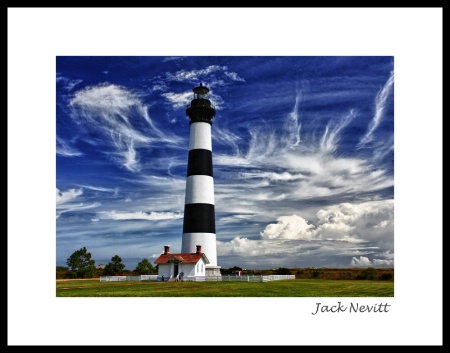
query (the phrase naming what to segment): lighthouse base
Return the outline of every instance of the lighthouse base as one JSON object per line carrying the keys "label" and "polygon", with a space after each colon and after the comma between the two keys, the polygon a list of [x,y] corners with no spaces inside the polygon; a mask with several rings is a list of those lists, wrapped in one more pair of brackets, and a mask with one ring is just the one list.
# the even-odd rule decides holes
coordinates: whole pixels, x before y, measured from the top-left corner
{"label": "lighthouse base", "polygon": [[221,267],[222,266],[206,266],[205,269],[205,273],[206,277],[220,277],[222,276],[220,271]]}

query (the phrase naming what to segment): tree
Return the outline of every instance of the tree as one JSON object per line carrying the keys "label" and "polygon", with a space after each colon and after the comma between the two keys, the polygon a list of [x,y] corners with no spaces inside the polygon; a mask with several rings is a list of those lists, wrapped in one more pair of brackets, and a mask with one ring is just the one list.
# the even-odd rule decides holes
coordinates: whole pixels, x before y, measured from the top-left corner
{"label": "tree", "polygon": [[281,267],[277,269],[276,272],[277,275],[290,275],[291,273],[290,269]]}
{"label": "tree", "polygon": [[356,279],[363,280],[372,280],[375,278],[376,270],[376,269],[372,267],[368,267],[359,274],[356,278]]}
{"label": "tree", "polygon": [[227,269],[222,268],[220,271],[221,271],[221,274],[234,274],[239,271],[242,271],[242,268],[237,266],[234,266],[234,267]]}
{"label": "tree", "polygon": [[93,278],[95,271],[95,260],[90,259],[92,256],[90,252],[87,251],[86,247],[83,247],[72,254],[67,260],[66,264],[70,267],[72,271],[76,273],[78,278]]}
{"label": "tree", "polygon": [[138,263],[134,271],[137,275],[144,275],[151,274],[155,274],[157,273],[156,269],[148,259],[144,258],[143,260]]}
{"label": "tree", "polygon": [[112,275],[121,274],[125,267],[125,266],[122,262],[122,258],[117,255],[116,255],[111,258],[111,262],[110,262],[105,266],[104,270],[104,274],[107,275]]}
{"label": "tree", "polygon": [[393,279],[393,275],[390,273],[383,273],[382,275],[381,273],[380,280],[391,280]]}

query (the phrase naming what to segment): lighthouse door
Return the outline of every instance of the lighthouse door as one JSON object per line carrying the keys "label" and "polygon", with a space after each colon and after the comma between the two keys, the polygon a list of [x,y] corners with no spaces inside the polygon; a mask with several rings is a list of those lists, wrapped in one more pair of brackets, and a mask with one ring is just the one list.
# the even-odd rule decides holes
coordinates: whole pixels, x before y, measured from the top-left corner
{"label": "lighthouse door", "polygon": [[174,263],[174,276],[176,277],[178,275],[179,269],[178,263]]}

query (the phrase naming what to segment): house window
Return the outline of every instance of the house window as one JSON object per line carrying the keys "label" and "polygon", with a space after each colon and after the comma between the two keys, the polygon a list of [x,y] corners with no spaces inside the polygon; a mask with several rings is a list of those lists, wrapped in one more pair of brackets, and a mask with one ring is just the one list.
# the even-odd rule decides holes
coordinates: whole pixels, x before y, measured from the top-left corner
{"label": "house window", "polygon": [[197,272],[199,272],[199,264],[197,264]]}
{"label": "house window", "polygon": [[201,273],[203,273],[203,264],[201,264]]}

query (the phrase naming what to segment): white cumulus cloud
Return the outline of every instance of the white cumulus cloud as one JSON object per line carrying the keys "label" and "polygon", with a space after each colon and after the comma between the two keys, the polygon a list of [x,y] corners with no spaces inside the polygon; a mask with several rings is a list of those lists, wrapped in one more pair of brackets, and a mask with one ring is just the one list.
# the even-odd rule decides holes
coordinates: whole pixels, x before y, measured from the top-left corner
{"label": "white cumulus cloud", "polygon": [[351,262],[351,266],[356,267],[369,267],[373,265],[371,261],[367,257],[363,256],[358,257],[360,258],[354,257],[352,258]]}
{"label": "white cumulus cloud", "polygon": [[290,216],[282,216],[277,219],[277,224],[269,224],[260,234],[263,239],[310,239],[313,235],[312,228],[313,230],[314,226],[308,223],[305,219],[301,217],[296,215]]}
{"label": "white cumulus cloud", "polygon": [[379,259],[375,258],[371,261],[368,257],[362,256],[358,257],[360,258],[354,257],[352,259],[350,265],[354,267],[393,267],[394,263],[393,259]]}
{"label": "white cumulus cloud", "polygon": [[256,256],[284,254],[288,258],[295,258],[310,259],[315,262],[317,258],[332,257],[347,259],[351,266],[362,267],[393,267],[394,262],[393,243],[394,234],[393,213],[393,200],[381,200],[353,204],[345,203],[326,207],[318,211],[315,218],[308,220],[296,214],[278,217],[275,223],[268,224],[260,233],[260,239],[252,239],[238,236],[227,242],[218,241],[218,255],[223,256],[237,255],[242,256]]}

